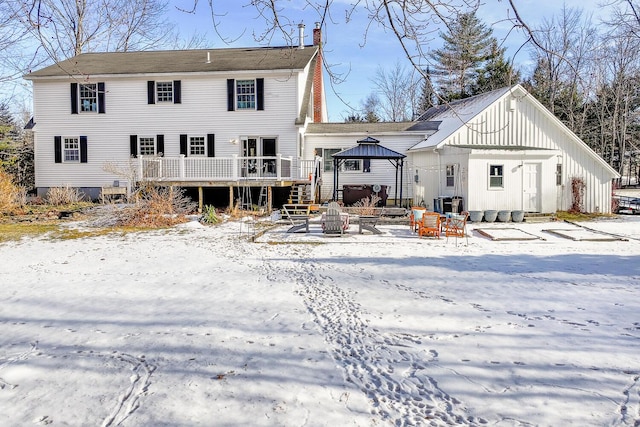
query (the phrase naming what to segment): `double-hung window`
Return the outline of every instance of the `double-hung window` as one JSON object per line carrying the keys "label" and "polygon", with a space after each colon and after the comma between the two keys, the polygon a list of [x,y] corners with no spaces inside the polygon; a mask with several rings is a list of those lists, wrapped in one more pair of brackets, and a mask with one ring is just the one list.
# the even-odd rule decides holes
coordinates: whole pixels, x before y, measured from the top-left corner
{"label": "double-hung window", "polygon": [[503,182],[503,165],[489,165],[489,188],[503,188],[504,183]]}
{"label": "double-hung window", "polygon": [[59,136],[54,136],[54,163],[87,163],[88,159],[87,150],[88,145],[87,140],[88,140],[87,136],[71,136],[67,137]]}
{"label": "double-hung window", "polygon": [[455,185],[455,166],[453,165],[447,165],[446,168],[446,186],[449,187],[454,187]]}
{"label": "double-hung window", "polygon": [[167,82],[156,82],[156,96],[157,102],[161,103],[162,102],[166,102],[173,103],[173,84],[172,80]]}
{"label": "double-hung window", "polygon": [[73,82],[70,87],[71,103],[71,114],[86,113],[97,113],[104,114],[106,111],[106,90],[104,82],[92,83],[79,83]]}
{"label": "double-hung window", "polygon": [[80,112],[98,112],[97,88],[97,84],[79,84],[80,108]]}
{"label": "double-hung window", "polygon": [[189,138],[189,156],[205,156],[206,152],[205,137],[203,136],[194,136]]}
{"label": "double-hung window", "polygon": [[74,137],[72,138],[64,138],[63,155],[64,162],[80,162],[80,149],[79,138]]}
{"label": "double-hung window", "polygon": [[151,137],[139,137],[139,155],[150,155],[152,156],[156,154],[155,138]]}
{"label": "double-hung window", "polygon": [[236,106],[238,110],[256,109],[256,87],[255,80],[236,80]]}

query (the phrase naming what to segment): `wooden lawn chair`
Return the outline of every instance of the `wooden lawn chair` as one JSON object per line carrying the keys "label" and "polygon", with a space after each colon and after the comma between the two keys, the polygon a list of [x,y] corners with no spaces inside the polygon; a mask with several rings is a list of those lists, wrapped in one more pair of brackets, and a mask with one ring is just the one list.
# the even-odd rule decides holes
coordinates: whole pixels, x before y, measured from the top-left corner
{"label": "wooden lawn chair", "polygon": [[466,242],[468,245],[468,236],[466,230],[466,223],[469,215],[467,211],[464,211],[460,214],[453,214],[446,219],[445,226],[445,236],[447,237],[447,241],[450,236],[455,238],[457,247],[457,239],[464,237],[466,238]]}
{"label": "wooden lawn chair", "polygon": [[326,234],[338,234],[342,235],[344,232],[344,226],[340,208],[336,202],[331,202],[328,206],[327,210],[324,217],[323,228],[323,232]]}
{"label": "wooden lawn chair", "polygon": [[421,220],[423,213],[427,211],[425,207],[417,206],[413,206],[415,207],[411,207],[410,220],[410,226],[412,231],[415,232],[418,230],[418,224]]}
{"label": "wooden lawn chair", "polygon": [[436,212],[424,212],[421,220],[418,224],[418,233],[419,237],[426,236],[430,236],[440,238],[441,230],[441,225],[440,214]]}

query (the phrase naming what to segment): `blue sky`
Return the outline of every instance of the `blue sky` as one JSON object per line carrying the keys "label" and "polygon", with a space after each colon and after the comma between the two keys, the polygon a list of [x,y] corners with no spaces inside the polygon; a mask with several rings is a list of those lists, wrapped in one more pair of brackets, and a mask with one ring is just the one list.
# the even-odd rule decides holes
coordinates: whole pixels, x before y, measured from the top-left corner
{"label": "blue sky", "polygon": [[[326,62],[332,65],[333,72],[344,76],[345,81],[331,88],[328,77],[324,79],[330,121],[342,122],[350,110],[343,100],[358,109],[362,102],[374,89],[373,78],[379,66],[389,70],[398,62],[409,65],[394,35],[374,26],[370,27],[365,39],[364,31],[369,21],[361,14],[353,15],[347,24],[344,14],[354,0],[334,0],[334,15],[327,18],[323,33]],[[217,29],[213,26],[212,16],[208,1],[200,0],[194,14],[181,13],[178,8],[192,10],[194,0],[175,0],[170,3],[172,18],[178,22],[182,36],[187,37],[195,31],[206,36],[207,45],[214,48],[260,46],[254,37],[264,32],[265,22],[254,6],[242,6],[249,1],[240,0],[214,1]],[[512,25],[504,20],[513,15],[506,0],[488,0],[479,8],[478,17],[494,29],[494,35],[505,43],[509,58],[515,55],[515,63],[527,68],[530,58],[529,49],[525,47],[517,51],[525,40],[523,33],[517,30],[509,31]],[[280,15],[287,18],[293,29],[302,21],[305,25],[305,44],[311,44],[314,24],[318,19],[317,12],[301,6],[305,3],[299,0],[279,1],[283,8]],[[558,0],[516,0],[519,11],[530,26],[537,26],[545,17],[550,18],[562,9],[563,3]],[[597,10],[598,0],[566,0],[564,4],[569,8],[582,8],[587,13]],[[281,45],[286,43],[281,37],[276,37],[268,44]],[[436,31],[431,49],[439,47],[440,41]],[[297,28],[294,32],[294,43],[297,43]]]}

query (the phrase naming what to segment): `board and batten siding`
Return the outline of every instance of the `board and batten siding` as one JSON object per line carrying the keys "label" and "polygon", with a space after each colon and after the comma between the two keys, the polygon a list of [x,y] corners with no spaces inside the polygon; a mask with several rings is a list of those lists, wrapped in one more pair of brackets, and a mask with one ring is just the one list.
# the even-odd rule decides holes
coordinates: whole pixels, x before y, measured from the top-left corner
{"label": "board and batten siding", "polygon": [[[356,185],[361,184],[371,185],[376,184],[388,186],[388,200],[393,199],[395,192],[395,180],[396,168],[386,159],[373,159],[371,163],[371,172],[366,173],[361,171],[341,171],[339,175],[339,188],[346,184]],[[366,136],[361,134],[306,134],[303,157],[309,159],[314,157],[315,148],[332,149],[348,149],[357,145],[357,141]],[[424,135],[406,134],[399,133],[391,135],[381,135],[373,134],[369,135],[379,140],[381,145],[404,155],[409,148],[424,138]],[[405,199],[413,197],[413,178],[412,171],[405,158],[402,196]],[[321,188],[321,200],[333,199],[333,171],[323,172],[323,182]],[[398,198],[400,192],[398,188]]]}
{"label": "board and batten siding", "polygon": [[[571,182],[574,177],[582,179],[585,184],[583,210],[589,212],[611,213],[611,181],[618,175],[583,142],[520,86],[515,86],[512,91],[505,94],[451,134],[440,143],[439,147],[460,145],[467,147],[527,147],[557,151],[559,158],[542,161],[542,176],[543,191],[550,192],[549,182],[555,183],[555,164],[562,163],[562,184],[552,192],[556,199],[551,203],[550,195],[545,193],[541,209],[545,212],[570,209],[572,203]],[[494,207],[487,207],[491,197],[477,185],[479,178],[485,181],[487,172],[486,165],[475,162],[468,164],[470,172],[469,182],[474,182],[475,188],[468,187],[463,191],[471,197],[470,209],[500,209],[505,203],[498,204]],[[426,149],[424,153],[418,152],[412,154],[412,158],[418,165],[428,167],[435,162],[429,159],[430,155]],[[445,191],[441,186],[434,191],[432,185],[417,191],[416,196],[427,197]],[[474,200],[477,196],[485,199],[475,206]],[[515,193],[508,192],[507,197],[516,197]],[[501,150],[497,150],[496,155],[499,160]]]}
{"label": "board and batten siding", "polygon": [[[71,114],[70,89],[71,78],[50,81],[39,80],[33,81],[34,99],[36,179],[36,187],[70,186],[77,187],[99,187],[108,185],[119,178],[102,170],[105,164],[110,161],[126,169],[130,163],[129,135],[138,137],[164,135],[164,156],[178,156],[180,152],[179,135],[184,134],[198,136],[215,135],[215,157],[229,157],[234,154],[241,155],[242,145],[237,142],[242,136],[277,137],[278,152],[284,156],[296,156],[298,135],[298,130],[294,123],[298,113],[300,80],[290,73],[260,75],[260,72],[245,74],[226,74],[186,76],[158,76],[94,78],[90,82],[106,82],[106,114],[87,113]],[[227,111],[227,78],[264,78],[264,111]],[[58,135],[64,137],[88,136],[88,163],[54,163],[54,138]],[[163,81],[180,80],[182,92],[181,103],[147,103],[147,84],[149,80]]]}

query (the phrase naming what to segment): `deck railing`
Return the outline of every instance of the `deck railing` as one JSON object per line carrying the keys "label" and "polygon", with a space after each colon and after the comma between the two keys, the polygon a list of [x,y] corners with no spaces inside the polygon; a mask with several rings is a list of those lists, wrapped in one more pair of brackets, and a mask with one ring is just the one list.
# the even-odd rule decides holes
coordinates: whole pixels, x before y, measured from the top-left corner
{"label": "deck railing", "polygon": [[263,181],[304,180],[315,181],[318,172],[317,159],[306,160],[278,155],[274,156],[242,157],[235,155],[231,157],[188,157],[181,155],[174,157],[140,156],[138,160],[138,167],[139,179],[143,181],[181,181],[185,182],[208,181]]}

